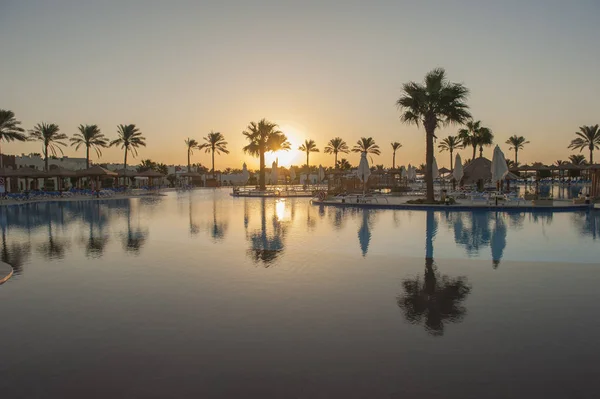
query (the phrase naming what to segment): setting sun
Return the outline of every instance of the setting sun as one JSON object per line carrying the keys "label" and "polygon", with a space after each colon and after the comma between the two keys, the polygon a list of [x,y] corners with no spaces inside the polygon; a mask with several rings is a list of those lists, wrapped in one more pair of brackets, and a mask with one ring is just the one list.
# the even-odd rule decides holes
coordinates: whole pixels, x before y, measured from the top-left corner
{"label": "setting sun", "polygon": [[301,133],[299,128],[290,124],[283,124],[278,127],[286,135],[290,143],[291,149],[287,151],[281,150],[283,151],[270,152],[265,155],[265,162],[267,167],[270,167],[274,161],[278,160],[278,165],[284,167],[288,167],[292,165],[303,165],[303,156],[302,152],[298,150],[298,148],[304,140],[305,135]]}

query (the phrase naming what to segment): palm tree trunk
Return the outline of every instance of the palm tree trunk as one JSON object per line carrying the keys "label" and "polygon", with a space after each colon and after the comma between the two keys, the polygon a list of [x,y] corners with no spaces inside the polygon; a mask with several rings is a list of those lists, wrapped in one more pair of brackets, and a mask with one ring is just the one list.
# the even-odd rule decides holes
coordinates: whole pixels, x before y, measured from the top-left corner
{"label": "palm tree trunk", "polygon": [[393,152],[393,162],[392,169],[395,169],[395,149]]}
{"label": "palm tree trunk", "polygon": [[310,173],[309,166],[309,152],[307,149],[307,155],[306,172],[306,182],[307,184],[310,180],[309,179],[309,171]]}
{"label": "palm tree trunk", "polygon": [[45,153],[44,151],[45,159],[45,171],[48,171],[48,146],[49,145],[45,144]]}
{"label": "palm tree trunk", "polygon": [[450,149],[450,166],[451,166],[450,170],[453,171],[453,151],[454,150]]}
{"label": "palm tree trunk", "polygon": [[334,153],[335,160],[334,163],[334,169],[337,169],[338,161],[338,153],[336,150]]}
{"label": "palm tree trunk", "polygon": [[188,173],[192,172],[191,171],[190,153],[190,149],[188,146],[187,157],[187,161]]}
{"label": "palm tree trunk", "polygon": [[124,170],[123,185],[126,186],[127,172],[126,174],[127,162],[127,154],[128,150],[126,146],[125,148],[124,161],[123,168]]}
{"label": "palm tree trunk", "polygon": [[518,161],[518,150],[519,149],[515,148],[515,167],[517,167]]}
{"label": "palm tree trunk", "polygon": [[259,160],[260,164],[259,173],[259,184],[260,190],[264,190],[266,189],[265,180],[265,169],[264,171],[265,164],[264,166],[265,158],[265,152],[263,148],[259,148]]}
{"label": "palm tree trunk", "polygon": [[479,149],[480,152],[479,157],[482,158],[483,156],[483,146],[480,146]]}
{"label": "palm tree trunk", "polygon": [[0,136],[0,168],[4,167],[3,166],[3,160],[1,148],[1,142],[2,140]]}
{"label": "palm tree trunk", "polygon": [[427,202],[433,202],[434,200],[433,175],[432,170],[433,162],[434,146],[433,144],[434,128],[426,129],[426,171],[425,175],[426,185],[426,196]]}
{"label": "palm tree trunk", "polygon": [[212,152],[212,171],[213,179],[215,179],[215,151],[213,147]]}
{"label": "palm tree trunk", "polygon": [[89,146],[86,146],[86,168],[89,168]]}
{"label": "palm tree trunk", "polygon": [[593,158],[593,149],[594,149],[592,145],[590,148],[590,162],[589,162],[591,166],[594,163]]}
{"label": "palm tree trunk", "polygon": [[476,151],[477,145],[475,145],[477,144],[473,145],[473,153],[471,161],[472,159],[472,161],[475,160],[476,155]]}

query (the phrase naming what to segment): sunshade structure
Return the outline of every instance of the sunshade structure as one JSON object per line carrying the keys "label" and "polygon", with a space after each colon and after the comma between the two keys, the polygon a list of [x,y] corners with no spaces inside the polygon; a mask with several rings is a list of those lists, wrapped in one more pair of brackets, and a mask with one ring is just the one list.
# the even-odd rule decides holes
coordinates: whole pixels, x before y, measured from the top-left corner
{"label": "sunshade structure", "polygon": [[501,182],[509,172],[506,160],[504,155],[498,145],[496,145],[493,154],[491,165],[492,182],[495,183]]}
{"label": "sunshade structure", "polygon": [[[26,189],[29,190],[29,179],[36,179],[45,177],[45,173],[36,169],[28,167],[21,168],[15,169],[12,177],[19,178],[24,178],[26,182]],[[37,179],[36,184],[37,186]]]}
{"label": "sunshade structure", "polygon": [[115,172],[117,173],[119,177],[131,178],[137,176],[138,176],[138,172],[133,170],[125,169],[120,169]]}
{"label": "sunshade structure", "polygon": [[[278,181],[278,166],[277,161],[274,161],[272,164],[271,172],[270,177],[270,181],[271,185],[276,185]],[[307,178],[308,180],[308,175]]]}
{"label": "sunshade structure", "polygon": [[292,166],[290,169],[289,176],[290,174],[290,180],[293,184],[293,182],[296,178],[296,175],[295,170]]}
{"label": "sunshade structure", "polygon": [[451,170],[446,168],[447,167],[443,167],[439,169],[439,173],[442,175],[444,175],[448,174],[452,172]]}
{"label": "sunshade structure", "polygon": [[14,175],[15,170],[11,168],[3,167],[1,168],[0,169],[0,177],[13,177]]}
{"label": "sunshade structure", "polygon": [[243,163],[242,172],[242,177],[244,185],[247,184],[248,181],[250,176],[246,163]]}
{"label": "sunshade structure", "polygon": [[362,152],[360,162],[357,170],[356,173],[358,177],[363,184],[363,195],[366,189],[366,184],[368,180],[371,173],[368,162],[366,152]]}
{"label": "sunshade structure", "polygon": [[52,178],[57,178],[57,187],[60,191],[62,189],[64,184],[63,179],[68,178],[77,177],[77,172],[72,170],[67,169],[60,167],[54,167],[56,168],[51,168],[46,172],[44,172],[45,177]]}
{"label": "sunshade structure", "polygon": [[179,174],[178,175],[178,176],[183,177],[195,178],[199,178],[203,176],[199,173],[195,172],[184,172]]}
{"label": "sunshade structure", "polygon": [[492,163],[489,159],[482,157],[477,158],[469,163],[464,167],[464,175],[463,180],[464,184],[471,184],[476,183],[481,180],[482,181],[491,180],[492,176],[491,167]]}
{"label": "sunshade structure", "polygon": [[589,166],[591,182],[591,189],[590,194],[592,198],[600,198],[600,164],[595,164]]}
{"label": "sunshade structure", "polygon": [[460,183],[460,182],[464,175],[464,171],[462,163],[462,160],[459,154],[456,154],[454,166],[454,171],[453,169],[452,174],[455,180]]}
{"label": "sunshade structure", "polygon": [[[440,173],[438,168],[437,161],[435,157],[433,157],[432,168],[432,178],[435,179],[439,178],[440,177]],[[423,172],[425,172],[424,170]]]}
{"label": "sunshade structure", "polygon": [[77,176],[80,177],[95,178],[96,184],[96,189],[99,190],[101,186],[100,181],[101,178],[117,178],[118,174],[117,173],[101,167],[96,165],[87,169],[77,171]]}
{"label": "sunshade structure", "polygon": [[318,174],[319,182],[322,182],[324,180],[325,176],[325,172],[323,167],[321,166],[323,165],[319,165]]}
{"label": "sunshade structure", "polygon": [[400,177],[403,179],[407,178],[407,172],[405,167],[403,166],[401,166],[400,169]]}
{"label": "sunshade structure", "polygon": [[166,176],[165,175],[157,171],[150,169],[146,170],[137,174],[137,177],[146,178],[150,179],[149,180],[149,186],[153,186],[153,180],[156,178],[163,178]]}

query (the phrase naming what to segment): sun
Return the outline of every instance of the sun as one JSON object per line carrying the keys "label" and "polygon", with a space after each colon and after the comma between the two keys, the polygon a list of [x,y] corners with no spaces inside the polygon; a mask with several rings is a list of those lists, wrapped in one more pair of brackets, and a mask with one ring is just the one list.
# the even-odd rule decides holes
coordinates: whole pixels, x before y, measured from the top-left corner
{"label": "sun", "polygon": [[270,167],[274,161],[278,160],[278,166],[288,167],[295,164],[302,164],[302,152],[298,150],[298,148],[303,140],[304,135],[300,131],[298,128],[288,124],[282,124],[279,128],[287,137],[292,149],[284,151],[269,152],[265,154],[265,162],[267,167]]}

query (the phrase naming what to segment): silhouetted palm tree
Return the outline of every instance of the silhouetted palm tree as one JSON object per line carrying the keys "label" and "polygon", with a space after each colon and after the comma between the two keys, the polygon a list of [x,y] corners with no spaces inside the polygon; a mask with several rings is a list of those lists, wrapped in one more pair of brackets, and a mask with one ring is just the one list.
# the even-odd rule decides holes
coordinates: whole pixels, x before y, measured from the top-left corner
{"label": "silhouetted palm tree", "polygon": [[110,142],[110,146],[120,146],[121,149],[124,149],[124,158],[123,169],[127,169],[127,160],[128,152],[131,152],[134,157],[138,155],[137,148],[146,146],[145,139],[139,129],[133,123],[128,125],[118,125],[117,132],[118,138]]}
{"label": "silhouetted palm tree", "polygon": [[475,121],[471,120],[465,123],[465,128],[458,130],[458,136],[462,141],[464,146],[471,146],[473,150],[472,160],[476,159],[475,158],[478,145],[480,149],[480,157],[482,156],[483,146],[490,146],[493,142],[493,135],[490,129],[481,125],[481,121]]}
{"label": "silhouetted palm tree", "polygon": [[402,144],[398,142],[392,142],[391,145],[393,152],[393,160],[392,169],[395,169],[395,165],[396,165],[395,161],[396,153],[397,150],[402,147]]}
{"label": "silhouetted palm tree", "polygon": [[518,151],[522,149],[523,149],[525,144],[529,144],[531,142],[527,141],[523,136],[512,135],[505,143],[510,145],[509,150],[513,150],[514,148],[515,154],[515,163],[518,163]]}
{"label": "silhouetted palm tree", "polygon": [[297,149],[306,153],[306,162],[307,170],[310,168],[309,163],[309,156],[311,152],[319,152],[319,149],[318,149],[314,140],[310,140],[306,139],[304,143]]}
{"label": "silhouetted palm tree", "polygon": [[454,151],[463,148],[462,139],[458,136],[448,136],[442,140],[438,146],[441,151],[449,151],[450,157],[450,170],[453,170],[453,159],[454,161],[453,155]]}
{"label": "silhouetted palm tree", "polygon": [[352,152],[360,153],[365,152],[369,154],[381,155],[380,154],[379,146],[375,142],[375,140],[371,137],[366,138],[362,136],[357,142],[357,144],[352,148]]}
{"label": "silhouetted palm tree", "polygon": [[324,153],[329,154],[334,154],[334,167],[338,168],[337,167],[338,161],[338,153],[348,153],[349,149],[347,144],[341,137],[337,137],[330,140],[327,145],[324,149]]}
{"label": "silhouetted palm tree", "polygon": [[282,132],[277,129],[277,125],[262,118],[258,123],[252,121],[242,133],[250,143],[243,148],[244,152],[259,158],[259,185],[261,190],[265,190],[265,153],[270,151],[275,152],[281,150],[290,150],[290,145],[286,137]]}
{"label": "silhouetted palm tree", "polygon": [[59,125],[53,124],[39,123],[29,132],[31,141],[40,141],[42,142],[45,165],[45,170],[48,171],[49,150],[55,157],[57,154],[57,149],[62,154],[63,152],[61,146],[66,146],[67,144],[61,140],[66,140],[67,136],[63,133],[60,133]]}
{"label": "silhouetted palm tree", "polygon": [[210,152],[212,157],[212,173],[214,179],[215,177],[215,153],[220,154],[222,153],[229,154],[229,150],[227,148],[228,143],[225,140],[224,136],[219,132],[211,131],[204,139],[205,143],[199,145],[198,149],[205,149],[205,152]]}
{"label": "silhouetted palm tree", "polygon": [[2,168],[2,141],[10,142],[13,141],[27,141],[27,137],[24,133],[24,129],[18,125],[22,123],[16,119],[13,111],[0,109],[0,168]]}
{"label": "silhouetted palm tree", "polygon": [[336,165],[337,168],[343,170],[351,170],[352,168],[352,167],[348,160],[344,158],[342,158]]}
{"label": "silhouetted palm tree", "polygon": [[587,164],[586,160],[584,155],[579,154],[576,154],[569,156],[569,160],[572,164],[577,165],[583,165]]}
{"label": "silhouetted palm tree", "polygon": [[578,137],[572,140],[568,148],[575,150],[576,148],[583,152],[583,149],[589,149],[590,154],[589,157],[589,163],[592,164],[594,163],[593,158],[593,151],[600,148],[600,129],[598,124],[591,126],[581,126],[580,131],[575,133]]}
{"label": "silhouetted palm tree", "polygon": [[100,159],[102,153],[100,148],[106,148],[109,143],[108,139],[101,132],[97,125],[79,125],[78,130],[80,131],[70,138],[71,144],[77,151],[83,144],[86,148],[86,168],[90,168],[89,161],[89,154],[90,148],[93,148]]}
{"label": "silhouetted palm tree", "polygon": [[191,139],[189,138],[185,140],[185,142],[187,149],[187,161],[188,173],[191,172],[191,155],[193,154],[193,150],[197,148],[198,148],[199,144],[195,139]]}
{"label": "silhouetted palm tree", "polygon": [[445,70],[438,67],[427,74],[423,84],[412,82],[404,84],[402,96],[397,100],[397,105],[402,112],[401,120],[406,123],[424,126],[426,133],[426,176],[427,200],[432,203],[434,199],[432,168],[434,155],[434,146],[435,130],[441,126],[451,124],[464,124],[471,116],[465,102],[469,92],[467,88],[461,84],[449,82],[446,77]]}

